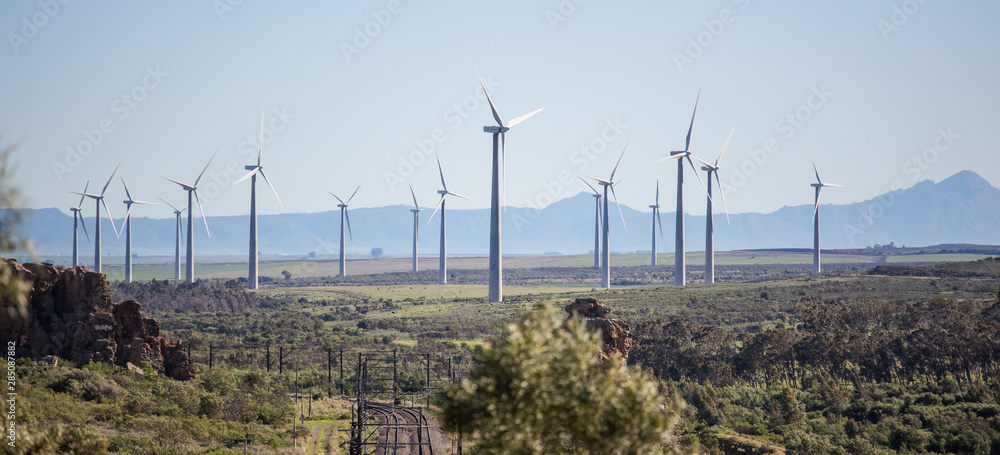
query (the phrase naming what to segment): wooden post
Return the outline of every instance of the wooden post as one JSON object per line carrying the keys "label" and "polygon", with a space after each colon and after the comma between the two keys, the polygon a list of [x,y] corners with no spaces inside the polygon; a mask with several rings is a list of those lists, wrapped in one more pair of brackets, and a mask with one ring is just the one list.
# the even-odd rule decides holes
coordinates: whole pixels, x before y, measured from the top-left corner
{"label": "wooden post", "polygon": [[211,372],[211,370],[213,366],[214,349],[213,345],[210,344],[209,349],[209,368]]}
{"label": "wooden post", "polygon": [[328,352],[328,398],[332,398],[332,369],[331,371],[332,363],[332,350],[328,348],[327,350]]}

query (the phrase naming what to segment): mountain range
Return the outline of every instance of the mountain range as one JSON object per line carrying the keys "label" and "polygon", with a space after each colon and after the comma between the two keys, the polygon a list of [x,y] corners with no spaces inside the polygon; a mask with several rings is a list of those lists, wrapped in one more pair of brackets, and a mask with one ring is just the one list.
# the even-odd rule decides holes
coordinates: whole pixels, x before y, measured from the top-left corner
{"label": "mountain range", "polygon": [[[918,246],[946,243],[998,244],[1000,239],[1000,191],[973,171],[962,171],[940,182],[922,181],[911,187],[852,204],[820,206],[823,249],[863,248],[870,243]],[[592,251],[594,243],[594,198],[588,193],[580,193],[540,209],[509,206],[503,214],[503,246],[505,254],[580,254]],[[715,216],[715,243],[717,251],[745,249],[811,248],[813,205],[786,206],[772,213],[745,213]],[[313,252],[322,257],[339,253],[339,211],[259,215],[259,250],[266,255],[283,254],[301,257]],[[413,223],[409,205],[351,209],[353,240],[347,243],[347,254],[367,256],[373,247],[382,248],[386,254],[410,254]],[[41,256],[68,256],[71,251],[73,217],[55,208],[25,210],[27,221],[25,232]],[[209,239],[200,220],[195,220],[195,247],[198,255],[245,255],[248,244],[249,219],[245,216],[207,217],[212,234]],[[464,210],[448,208],[448,255],[487,255],[489,213],[487,209]],[[638,211],[624,205],[620,208],[629,228],[627,233],[612,204],[611,250],[618,252],[650,251],[651,212]],[[139,256],[171,256],[174,250],[175,219],[133,218],[133,253]],[[433,256],[438,250],[440,217],[426,224],[432,210],[422,211],[419,240],[421,255]],[[685,215],[688,252],[704,249],[704,216]],[[102,218],[103,250],[119,257],[124,250],[124,237],[116,239],[106,218]],[[657,241],[660,252],[673,251],[674,212],[663,212],[663,237]],[[93,246],[80,231],[81,256],[92,256]],[[94,235],[92,204],[84,205],[89,234]]]}

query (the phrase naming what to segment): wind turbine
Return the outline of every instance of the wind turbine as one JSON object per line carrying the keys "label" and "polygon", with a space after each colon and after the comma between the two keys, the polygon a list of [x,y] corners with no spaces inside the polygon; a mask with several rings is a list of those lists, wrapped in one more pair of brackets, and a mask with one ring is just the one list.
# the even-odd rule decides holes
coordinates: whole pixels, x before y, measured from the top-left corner
{"label": "wind turbine", "polygon": [[711,197],[712,185],[712,179],[713,173],[716,177],[716,184],[718,185],[726,213],[728,224],[729,220],[728,209],[721,184],[721,180],[718,176],[719,163],[727,147],[733,133],[733,129],[713,165],[696,158],[694,158],[703,164],[701,169],[707,172],[707,194],[706,241],[704,283],[714,283],[714,231],[713,208],[713,201]]}
{"label": "wind turbine", "polygon": [[282,208],[284,207],[273,186],[269,181],[264,172],[261,162],[263,139],[263,131],[264,113],[262,110],[258,153],[256,165],[246,165],[245,169],[251,172],[234,182],[234,185],[250,177],[251,179],[251,193],[250,216],[249,261],[248,281],[250,289],[258,289],[259,285],[258,281],[258,245],[256,203],[256,182],[258,173],[262,176],[272,191]]}
{"label": "wind turbine", "polygon": [[181,214],[186,209],[179,209],[162,198],[158,198],[173,209],[176,216],[176,233],[175,256],[175,280],[180,280],[180,248],[182,240],[181,233],[182,226],[181,221]]}
{"label": "wind turbine", "polygon": [[414,218],[413,223],[413,243],[412,266],[412,272],[418,272],[418,243],[419,221],[419,213],[421,210],[415,196],[412,185],[409,185],[414,204],[414,208],[409,210],[413,213]]}
{"label": "wind turbine", "polygon": [[659,228],[661,237],[663,233],[662,228],[662,219],[660,215],[660,206],[658,202],[659,196],[659,185],[657,179],[656,189],[655,204],[648,206],[653,209],[652,230],[652,242],[651,265],[656,266],[657,264],[657,252],[656,235],[657,223],[659,220]]}
{"label": "wind turbine", "polygon": [[810,157],[812,162],[817,180],[817,182],[809,185],[815,188],[814,216],[814,244],[813,248],[814,262],[814,273],[817,274],[821,273],[820,251],[820,234],[819,199],[822,187],[843,187],[844,185],[825,183],[820,178],[814,159],[810,152]]}
{"label": "wind turbine", "polygon": [[101,243],[101,234],[100,209],[103,204],[105,211],[108,215],[114,231],[117,233],[117,229],[114,224],[111,214],[104,199],[104,195],[109,185],[115,174],[117,174],[120,162],[99,194],[72,192],[70,193],[88,197],[94,199],[96,204],[95,215],[95,271],[101,274],[102,270]]}
{"label": "wind turbine", "polygon": [[436,152],[435,154],[439,169],[439,173],[441,178],[442,188],[436,192],[442,196],[436,206],[434,211],[428,221],[430,222],[439,209],[442,213],[440,238],[439,271],[439,284],[447,284],[446,261],[446,233],[445,200],[446,196],[451,195],[472,201],[473,200],[465,196],[449,191],[446,185],[439,157]]}
{"label": "wind turbine", "polygon": [[704,183],[701,179],[693,163],[689,149],[693,124],[695,117],[700,91],[699,91],[691,121],[686,138],[685,149],[682,151],[671,151],[671,156],[657,161],[677,160],[678,164],[677,175],[677,191],[676,214],[675,243],[675,285],[686,285],[685,247],[684,219],[683,204],[683,180],[684,160],[686,159],[688,163],[695,172],[695,174],[704,189],[705,187]]}
{"label": "wind turbine", "polygon": [[505,124],[499,115],[477,71],[476,75],[480,83],[491,109],[492,115],[497,124],[496,126],[484,126],[482,130],[493,135],[492,177],[491,199],[489,281],[488,302],[502,302],[502,267],[500,205],[500,178],[501,154],[504,158],[503,164],[505,168],[505,134],[508,130],[541,111],[540,109],[534,111],[516,118]]}
{"label": "wind turbine", "polygon": [[[70,207],[71,212],[73,212],[74,222],[73,242],[72,259],[72,266],[76,268],[79,264],[78,257],[78,225],[82,225],[82,226],[89,243],[89,235],[86,230],[81,208],[85,196],[81,196],[80,202],[74,207]],[[89,180],[85,185],[84,194],[89,187]]]}
{"label": "wind turbine", "polygon": [[188,184],[164,177],[163,178],[179,185],[187,192],[188,205],[187,209],[188,213],[187,234],[186,269],[186,280],[193,283],[194,271],[193,232],[193,203],[192,196],[197,201],[209,238],[210,233],[202,205],[197,193],[197,186],[200,181],[218,152],[216,152],[196,179],[193,185]]}
{"label": "wind turbine", "polygon": [[351,240],[353,241],[353,235],[351,231],[348,211],[347,211],[349,202],[353,199],[360,187],[360,184],[346,202],[331,192],[329,193],[336,198],[340,203],[338,206],[341,210],[340,248],[339,265],[339,276],[343,277],[346,276],[345,265],[345,218],[346,220],[347,233],[351,236]]}
{"label": "wind turbine", "polygon": [[594,268],[600,268],[600,248],[601,204],[602,194],[580,176],[579,178],[594,192],[595,202],[595,217],[594,262]]}
{"label": "wind turbine", "polygon": [[609,235],[610,230],[609,223],[609,204],[608,193],[609,189],[616,202],[624,226],[627,232],[627,227],[614,190],[614,177],[628,144],[626,144],[610,177],[606,180],[588,176],[588,178],[596,181],[603,186],[603,237],[602,260],[602,286],[605,290],[610,288],[610,268]]}
{"label": "wind turbine", "polygon": [[[133,200],[131,196],[122,174],[118,173],[123,184],[127,198],[123,203],[126,204],[127,209],[122,230],[126,233],[125,268],[125,281],[131,283],[132,281],[132,269],[131,246],[131,221],[130,214],[133,204],[146,204],[159,205],[156,203],[143,201]],[[116,233],[120,239],[121,232]]]}

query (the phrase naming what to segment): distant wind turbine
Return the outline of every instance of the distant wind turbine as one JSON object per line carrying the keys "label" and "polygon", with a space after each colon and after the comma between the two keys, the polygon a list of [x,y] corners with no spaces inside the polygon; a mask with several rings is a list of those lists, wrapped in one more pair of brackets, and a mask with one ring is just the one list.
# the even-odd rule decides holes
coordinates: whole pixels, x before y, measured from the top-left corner
{"label": "distant wind turbine", "polygon": [[483,126],[484,132],[491,133],[493,137],[492,175],[490,231],[489,289],[488,294],[489,302],[502,302],[502,262],[501,239],[500,206],[500,181],[501,155],[504,154],[503,163],[505,167],[505,134],[508,130],[541,111],[540,109],[534,111],[516,118],[505,124],[499,115],[477,71],[477,76],[491,109],[492,115],[497,124],[496,126]]}
{"label": "distant wind turbine", "polygon": [[610,288],[610,249],[609,235],[610,231],[609,220],[609,203],[608,194],[609,188],[614,198],[624,226],[627,232],[627,227],[614,190],[614,177],[625,152],[626,144],[610,176],[607,180],[587,176],[589,178],[596,181],[603,186],[603,234],[602,263],[602,286],[605,290]]}
{"label": "distant wind turbine", "polygon": [[176,217],[176,232],[175,255],[175,280],[180,280],[180,248],[182,240],[181,231],[182,228],[181,217],[182,212],[187,209],[179,209],[162,198],[158,198],[173,209]]}
{"label": "distant wind turbine", "polygon": [[651,265],[656,266],[657,264],[657,246],[656,237],[657,223],[659,220],[659,229],[661,237],[663,233],[662,228],[662,219],[660,215],[660,206],[658,202],[659,196],[659,185],[657,179],[656,187],[655,204],[648,206],[653,209],[652,218],[652,242]]}
{"label": "distant wind turbine", "polygon": [[[122,174],[118,173],[126,193],[127,199],[123,201],[127,208],[122,230],[126,233],[125,266],[125,281],[129,283],[133,282],[132,275],[131,240],[131,220],[130,215],[133,204],[147,204],[158,205],[158,203],[134,200],[131,196]],[[116,235],[120,238],[121,232]]]}
{"label": "distant wind turbine", "polygon": [[[89,243],[89,235],[86,230],[81,207],[86,196],[81,196],[80,201],[76,207],[70,207],[71,212],[73,212],[74,222],[73,240],[72,261],[72,266],[76,268],[79,264],[78,247],[78,225],[82,226]],[[89,180],[85,185],[84,194],[89,187]]]}
{"label": "distant wind turbine", "polygon": [[104,199],[104,195],[113,177],[117,174],[120,162],[99,194],[72,192],[70,193],[88,197],[94,199],[96,204],[95,215],[95,271],[101,274],[102,270],[101,243],[101,234],[100,209],[103,204],[105,211],[108,215],[114,231],[117,233],[117,229],[114,224],[111,214]]}
{"label": "distant wind turbine", "polygon": [[218,152],[216,152],[212,157],[198,176],[193,184],[191,185],[164,177],[163,178],[179,185],[187,192],[188,205],[187,209],[188,213],[187,233],[186,280],[193,283],[194,271],[193,231],[193,201],[197,201],[206,229],[207,234],[210,238],[210,233],[204,212],[203,207],[197,192],[197,186],[200,181]]}
{"label": "distant wind turbine", "polygon": [[600,247],[601,205],[602,194],[598,191],[588,182],[581,177],[578,177],[595,193],[591,196],[595,196],[595,227],[594,250],[594,268],[600,268]]}
{"label": "distant wind turbine", "polygon": [[418,243],[419,221],[419,214],[421,210],[418,203],[413,190],[412,185],[409,185],[414,204],[414,208],[409,210],[413,213],[413,242],[412,265],[412,272],[418,272]]}
{"label": "distant wind turbine", "polygon": [[343,277],[346,276],[345,261],[346,260],[345,251],[346,244],[345,237],[345,218],[347,231],[353,242],[353,235],[351,231],[349,218],[348,207],[349,202],[353,199],[360,187],[360,184],[346,202],[331,192],[329,193],[336,198],[340,203],[338,206],[341,210],[340,248],[339,265],[339,276]]}
{"label": "distant wind turbine", "polygon": [[447,284],[446,251],[446,229],[445,200],[446,196],[450,195],[472,201],[472,199],[462,195],[449,191],[446,185],[439,157],[435,151],[442,185],[442,189],[436,192],[442,196],[436,206],[434,211],[428,221],[428,225],[440,208],[442,216],[441,221],[440,240],[439,245],[440,249],[439,258],[439,284]]}
{"label": "distant wind turbine", "polygon": [[256,200],[256,181],[258,173],[262,176],[283,209],[283,206],[273,186],[267,177],[261,164],[262,149],[263,141],[264,111],[262,111],[258,153],[256,165],[246,165],[245,169],[251,171],[238,180],[234,182],[234,185],[250,177],[251,181],[250,227],[249,250],[249,260],[248,281],[250,289],[258,289],[259,285],[258,274],[258,244],[257,223]]}
{"label": "distant wind turbine", "polygon": [[821,179],[813,157],[810,152],[810,157],[812,162],[817,180],[817,182],[810,184],[815,190],[814,215],[813,213],[814,223],[814,273],[817,274],[821,273],[820,251],[820,230],[819,199],[822,187],[843,187],[843,185],[828,183],[824,183]]}
{"label": "distant wind turbine", "polygon": [[693,163],[689,149],[691,140],[691,135],[698,102],[700,98],[700,91],[699,91],[688,132],[686,138],[685,149],[682,151],[671,151],[671,156],[657,161],[678,160],[677,179],[677,189],[675,243],[675,285],[686,285],[685,242],[683,200],[683,180],[684,162],[685,158],[695,173],[704,190],[705,186]]}
{"label": "distant wind turbine", "polygon": [[705,283],[714,283],[714,230],[713,207],[713,201],[711,196],[713,175],[714,174],[716,178],[716,183],[723,201],[728,223],[729,219],[728,209],[721,184],[721,180],[718,176],[719,164],[733,133],[733,129],[713,165],[696,158],[694,158],[703,164],[701,169],[707,172],[707,202],[705,266]]}

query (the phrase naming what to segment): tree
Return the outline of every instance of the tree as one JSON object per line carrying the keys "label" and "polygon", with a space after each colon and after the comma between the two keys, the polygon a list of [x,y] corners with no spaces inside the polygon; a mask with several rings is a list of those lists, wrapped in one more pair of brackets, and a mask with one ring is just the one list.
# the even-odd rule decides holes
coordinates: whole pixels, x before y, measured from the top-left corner
{"label": "tree", "polygon": [[470,375],[447,389],[443,411],[447,422],[460,425],[460,430],[478,443],[478,448],[487,453],[563,453],[582,451],[586,453],[651,453],[669,441],[670,430],[676,422],[683,403],[676,395],[667,399],[660,394],[656,382],[640,370],[627,367],[620,358],[613,358],[602,364],[596,347],[600,336],[585,328],[577,318],[566,319],[551,307],[527,314],[521,321],[508,326],[504,337],[476,353],[476,365]]}
{"label": "tree", "polygon": [[[22,236],[21,231],[24,222],[23,213],[20,209],[22,201],[22,197],[19,191],[10,185],[14,173],[8,164],[13,148],[9,147],[0,148],[0,252],[32,251],[30,243]],[[18,275],[13,267],[5,261],[0,260],[0,305],[7,314],[4,316],[26,315],[27,298],[33,284]]]}
{"label": "tree", "polygon": [[283,270],[281,273],[284,279],[286,280],[290,280],[292,276],[290,272],[287,270]]}
{"label": "tree", "polygon": [[373,247],[370,252],[371,256],[375,259],[380,259],[385,251],[382,248],[378,247]]}

